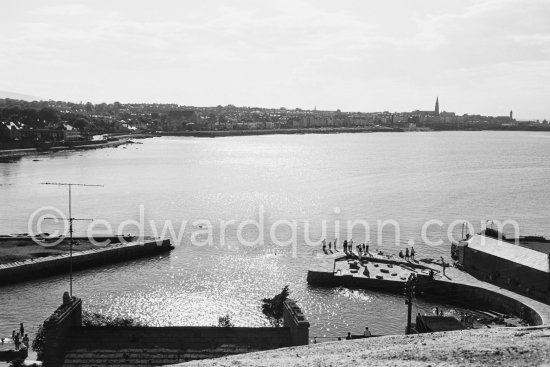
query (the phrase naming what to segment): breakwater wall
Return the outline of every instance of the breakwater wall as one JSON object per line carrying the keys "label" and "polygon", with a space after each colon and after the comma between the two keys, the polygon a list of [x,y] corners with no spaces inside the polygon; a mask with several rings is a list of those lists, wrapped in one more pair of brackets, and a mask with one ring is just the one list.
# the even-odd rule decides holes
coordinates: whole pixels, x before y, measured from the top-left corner
{"label": "breakwater wall", "polygon": [[[101,265],[156,255],[156,254],[170,251],[173,247],[169,240],[152,240],[150,241],[139,241],[122,244],[118,244],[108,247],[76,252],[73,252],[72,261],[74,271]],[[31,279],[69,272],[71,259],[68,253],[58,256],[52,256],[37,258],[19,262],[4,264],[0,264],[0,285],[8,284]]]}
{"label": "breakwater wall", "polygon": [[[518,298],[514,298],[485,288],[465,284],[449,282],[441,280],[429,280],[427,276],[417,275],[417,296],[436,302],[454,304],[479,309],[493,310],[502,313],[520,316],[532,325],[540,325],[550,323],[547,315],[539,312]],[[319,286],[340,286],[386,292],[397,293],[402,293],[405,283],[400,281],[381,279],[357,277],[350,275],[337,276],[330,272],[310,270],[307,276],[307,284]]]}

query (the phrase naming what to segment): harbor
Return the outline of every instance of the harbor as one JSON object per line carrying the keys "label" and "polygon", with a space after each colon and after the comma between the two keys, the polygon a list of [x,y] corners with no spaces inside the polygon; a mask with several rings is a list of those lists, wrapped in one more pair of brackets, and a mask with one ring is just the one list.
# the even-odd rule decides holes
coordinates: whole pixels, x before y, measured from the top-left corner
{"label": "harbor", "polygon": [[[550,323],[550,305],[483,281],[446,262],[443,270],[443,263],[430,259],[423,259],[404,261],[392,254],[377,249],[363,257],[352,251],[346,253],[340,252],[326,253],[318,252],[315,260],[307,274],[307,283],[313,286],[328,287],[343,287],[393,293],[403,293],[408,279],[413,275],[416,279],[416,297],[438,302],[444,301],[473,311],[490,319],[506,317],[510,319],[503,323],[507,326],[518,326],[522,323],[530,325],[541,325]],[[427,316],[431,314],[422,313]]]}
{"label": "harbor", "polygon": [[[485,132],[467,132],[458,144],[453,133],[385,134],[288,135],[283,142],[277,136],[235,137],[228,139],[196,139],[180,137],[149,138],[129,149],[99,149],[80,154],[69,151],[34,163],[32,156],[5,165],[1,183],[6,216],[0,218],[1,233],[26,233],[29,215],[39,207],[59,204],[62,213],[67,205],[66,191],[40,185],[45,181],[56,182],[61,176],[72,182],[106,184],[100,191],[74,189],[75,217],[105,219],[115,228],[128,219],[139,221],[139,203],[144,205],[146,236],[167,235],[175,249],[127,261],[109,262],[111,256],[105,255],[105,263],[75,269],[74,294],[82,297],[87,310],[115,317],[136,317],[144,324],[161,327],[217,325],[218,317],[230,312],[237,327],[267,327],[257,301],[276,292],[287,283],[311,324],[309,343],[324,343],[362,334],[367,326],[374,336],[404,334],[408,318],[403,289],[410,274],[417,274],[419,284],[433,272],[435,289],[419,288],[411,314],[415,323],[417,314],[434,315],[435,308],[460,320],[460,312],[469,313],[480,319],[500,319],[512,325],[523,307],[533,310],[531,325],[549,318],[546,306],[450,266],[445,269],[449,279],[442,277],[441,256],[451,266],[451,242],[445,239],[440,246],[429,246],[421,241],[420,230],[424,222],[439,212],[445,227],[461,216],[476,224],[486,205],[470,195],[468,189],[481,180],[493,183],[506,179],[505,173],[495,176],[495,170],[464,176],[435,158],[426,161],[423,154],[395,154],[394,147],[403,145],[412,151],[417,146],[425,147],[425,153],[451,145],[461,162],[471,162],[473,148],[484,147]],[[340,221],[340,239],[347,230],[345,220],[363,217],[372,224],[370,238],[355,228],[347,238],[372,243],[369,255],[359,259],[358,254],[342,259],[341,247],[334,254],[321,253],[320,245],[308,246],[304,234],[297,233],[295,249],[276,247],[267,238],[264,245],[250,247],[242,245],[235,231],[237,225],[226,227],[224,241],[219,240],[224,229],[216,225],[220,219],[253,219],[260,203],[272,214],[265,219],[269,227],[279,218],[296,218],[299,232],[305,228],[302,220],[309,220],[308,237],[320,242],[322,220],[329,221],[327,237],[336,238],[334,223]],[[26,280],[16,274],[17,281],[3,285],[0,301],[11,306],[5,309],[0,334],[7,337],[20,322],[25,322],[30,336],[59,303],[59,295],[69,288],[67,271]],[[550,236],[542,215],[546,208],[540,200],[528,202],[537,192],[521,196],[527,202],[518,208],[539,213],[520,222],[523,234]],[[512,147],[528,146],[534,156],[547,148],[542,138],[528,137],[526,142],[500,132],[497,137]],[[383,231],[376,241],[376,218],[393,218],[401,224],[401,242],[395,240],[394,231]],[[483,193],[498,212],[510,211],[510,203],[498,200],[505,189]],[[397,254],[406,247],[409,239],[414,240],[417,261],[405,261]],[[463,199],[453,210],[441,210],[450,189]],[[39,253],[33,259],[5,260],[13,266],[46,262]],[[519,160],[514,170],[544,172],[532,165],[539,162]],[[438,183],[423,179],[427,165],[438,167]],[[213,239],[211,245],[194,246],[194,233]],[[87,223],[75,222],[75,241],[85,233]],[[495,329],[504,325],[493,321],[485,324],[475,321],[475,328]],[[255,175],[267,158],[275,165],[263,175]],[[384,163],[360,158],[365,154],[392,158]],[[429,227],[428,238],[434,238],[447,228]],[[310,165],[303,165],[294,158],[305,150]],[[255,239],[254,229],[247,225],[243,231],[245,238]],[[201,217],[214,225],[200,227],[191,222]],[[288,231],[284,226],[276,227],[275,236],[282,239]],[[74,247],[74,251],[90,251],[82,244]],[[527,192],[531,186],[522,181],[517,183]],[[145,179],[137,178],[136,171],[147,172]],[[36,253],[50,251],[37,244]],[[475,163],[463,169],[480,170]],[[164,230],[167,220],[175,231]],[[186,160],[186,170],[181,169],[181,158]],[[25,246],[11,248],[12,255]],[[342,187],[354,192],[352,196],[342,191]],[[67,254],[54,254],[61,261]],[[131,233],[135,228],[113,233]],[[153,219],[157,227],[148,228]]]}

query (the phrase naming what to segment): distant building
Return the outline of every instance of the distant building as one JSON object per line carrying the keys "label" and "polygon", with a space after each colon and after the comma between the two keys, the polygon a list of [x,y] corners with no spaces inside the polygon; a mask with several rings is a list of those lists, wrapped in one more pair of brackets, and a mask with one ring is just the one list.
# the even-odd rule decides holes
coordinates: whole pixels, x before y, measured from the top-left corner
{"label": "distant building", "polygon": [[194,110],[173,110],[168,112],[166,119],[164,123],[162,123],[162,129],[166,131],[193,130],[197,129],[201,124],[201,120],[199,114]]}
{"label": "distant building", "polygon": [[434,110],[416,110],[410,113],[412,115],[417,117],[419,122],[421,123],[430,122],[435,122],[440,121],[439,118],[440,114],[438,97],[436,97],[436,101]]}
{"label": "distant building", "polygon": [[21,129],[21,140],[29,141],[44,142],[56,142],[63,141],[65,137],[66,130],[56,129]]}
{"label": "distant building", "polygon": [[63,140],[66,141],[74,141],[83,140],[84,138],[79,130],[70,125],[66,124],[62,127],[64,127],[64,133]]}
{"label": "distant building", "polygon": [[18,122],[0,122],[0,140],[19,140],[21,137],[21,130],[24,126],[24,125]]}

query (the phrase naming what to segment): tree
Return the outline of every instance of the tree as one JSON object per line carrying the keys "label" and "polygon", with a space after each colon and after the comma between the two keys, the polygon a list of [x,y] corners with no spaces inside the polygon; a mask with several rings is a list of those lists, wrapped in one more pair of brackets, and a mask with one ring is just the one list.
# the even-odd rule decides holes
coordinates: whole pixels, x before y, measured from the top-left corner
{"label": "tree", "polygon": [[234,326],[232,322],[231,317],[229,314],[227,314],[224,316],[219,317],[218,322],[218,327],[232,327]]}
{"label": "tree", "polygon": [[59,122],[59,118],[57,110],[51,107],[45,107],[41,109],[40,109],[38,113],[38,117],[41,121],[45,121],[49,123],[55,123]]}
{"label": "tree", "polygon": [[76,129],[83,130],[87,128],[90,123],[88,120],[82,117],[78,117],[72,124]]}
{"label": "tree", "polygon": [[88,113],[92,113],[94,109],[94,105],[90,102],[87,102],[85,106],[85,108]]}
{"label": "tree", "polygon": [[263,302],[262,309],[263,314],[267,317],[271,325],[275,327],[280,327],[283,321],[284,303],[288,298],[289,294],[289,287],[290,286],[286,285],[281,292],[272,298],[265,298],[261,301]]}

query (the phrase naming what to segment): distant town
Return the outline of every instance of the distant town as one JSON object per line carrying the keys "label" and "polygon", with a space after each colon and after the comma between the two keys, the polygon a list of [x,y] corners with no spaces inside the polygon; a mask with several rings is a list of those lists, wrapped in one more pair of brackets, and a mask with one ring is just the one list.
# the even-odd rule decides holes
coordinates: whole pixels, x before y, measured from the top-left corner
{"label": "distant town", "polygon": [[76,103],[57,101],[26,101],[6,98],[0,100],[0,140],[3,146],[17,148],[27,146],[33,142],[77,142],[89,141],[100,134],[117,134],[156,133],[173,134],[199,132],[225,132],[225,135],[240,134],[253,131],[261,133],[294,130],[338,131],[338,129],[354,129],[370,131],[495,130],[550,130],[550,124],[547,120],[539,121],[519,121],[514,118],[513,111],[501,116],[485,116],[474,114],[457,115],[453,112],[440,111],[439,98],[436,98],[433,110],[417,110],[409,112],[354,112],[310,110],[280,108],[238,107],[233,105],[210,107],[183,106],[175,104],[124,104],[117,102],[108,104]]}

